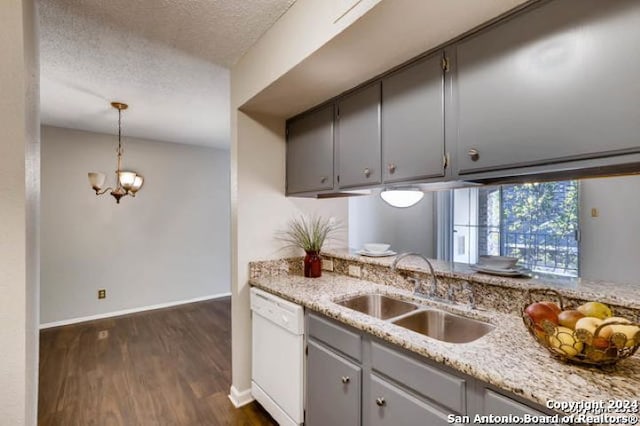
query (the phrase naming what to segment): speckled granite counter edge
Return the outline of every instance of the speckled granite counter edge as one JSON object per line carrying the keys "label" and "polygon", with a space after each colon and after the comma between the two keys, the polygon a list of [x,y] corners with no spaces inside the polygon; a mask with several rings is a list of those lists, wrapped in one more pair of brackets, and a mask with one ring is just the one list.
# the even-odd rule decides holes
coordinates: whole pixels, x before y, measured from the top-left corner
{"label": "speckled granite counter edge", "polygon": [[[437,278],[447,278],[475,284],[507,289],[514,289],[524,295],[530,288],[546,288],[556,290],[564,297],[571,299],[576,305],[585,301],[595,300],[636,311],[640,311],[640,284],[611,283],[598,281],[592,281],[573,278],[549,278],[545,277],[531,278],[515,278],[494,276],[475,272],[464,264],[433,260],[433,264]],[[348,250],[328,250],[323,253],[323,257],[328,260],[342,260],[356,264],[377,266],[389,269],[396,256],[382,257],[371,257],[361,256]],[[416,257],[403,259],[397,270],[429,275],[428,268],[421,259]],[[620,315],[628,315],[627,309],[623,309]],[[338,272],[346,274],[346,269]]]}

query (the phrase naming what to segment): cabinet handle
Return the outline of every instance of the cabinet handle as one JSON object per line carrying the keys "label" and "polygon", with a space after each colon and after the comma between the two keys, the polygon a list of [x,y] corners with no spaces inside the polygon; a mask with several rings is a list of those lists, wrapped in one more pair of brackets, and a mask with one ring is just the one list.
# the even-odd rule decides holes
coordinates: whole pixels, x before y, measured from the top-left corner
{"label": "cabinet handle", "polygon": [[322,176],[320,181],[322,184],[326,183],[328,178],[326,176]]}
{"label": "cabinet handle", "polygon": [[341,380],[343,384],[348,384],[350,381],[350,377],[348,376],[342,376]]}
{"label": "cabinet handle", "polygon": [[369,168],[365,168],[363,171],[364,174],[366,178],[369,178],[371,175],[371,170]]}
{"label": "cabinet handle", "polygon": [[470,150],[469,148],[468,154],[473,162],[478,161],[479,157],[479,152],[477,149],[473,148],[471,148]]}
{"label": "cabinet handle", "polygon": [[396,165],[392,163],[389,163],[388,166],[388,170],[390,174],[394,174],[396,170]]}
{"label": "cabinet handle", "polygon": [[376,402],[377,406],[382,407],[386,405],[386,401],[385,401],[384,397],[378,397],[377,399],[376,397]]}

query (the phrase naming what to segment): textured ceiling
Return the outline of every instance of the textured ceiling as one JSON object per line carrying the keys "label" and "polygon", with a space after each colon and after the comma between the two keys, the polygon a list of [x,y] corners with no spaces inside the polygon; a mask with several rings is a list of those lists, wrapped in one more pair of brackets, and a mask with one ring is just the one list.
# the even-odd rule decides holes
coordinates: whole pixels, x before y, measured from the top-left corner
{"label": "textured ceiling", "polygon": [[129,103],[131,108],[123,114],[123,131],[125,135],[175,142],[228,148],[230,134],[229,113],[229,67],[291,6],[293,0],[40,0],[41,99],[41,117],[43,124],[106,133],[115,133],[117,114],[109,105],[110,101],[117,100]]}

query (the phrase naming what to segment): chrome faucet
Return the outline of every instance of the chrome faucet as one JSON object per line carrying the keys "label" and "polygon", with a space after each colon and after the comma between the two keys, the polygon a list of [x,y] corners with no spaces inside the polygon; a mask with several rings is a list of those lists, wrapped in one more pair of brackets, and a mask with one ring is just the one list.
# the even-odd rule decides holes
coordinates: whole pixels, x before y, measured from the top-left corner
{"label": "chrome faucet", "polygon": [[391,270],[394,272],[397,270],[397,266],[401,260],[411,256],[419,257],[425,261],[429,267],[432,279],[431,286],[428,294],[424,294],[424,293],[420,291],[420,287],[421,281],[416,278],[411,278],[414,283],[414,295],[420,295],[430,297],[434,297],[437,287],[437,280],[434,269],[429,259],[428,259],[423,255],[419,253],[411,252],[405,252],[407,253],[402,253],[396,256],[391,266]]}

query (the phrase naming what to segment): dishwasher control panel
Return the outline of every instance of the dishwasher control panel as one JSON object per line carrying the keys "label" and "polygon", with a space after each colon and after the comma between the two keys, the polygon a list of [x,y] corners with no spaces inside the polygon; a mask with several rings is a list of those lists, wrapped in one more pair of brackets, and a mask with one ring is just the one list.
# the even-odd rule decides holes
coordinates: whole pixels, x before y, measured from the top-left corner
{"label": "dishwasher control panel", "polygon": [[251,309],[254,313],[258,314],[294,334],[304,334],[304,315],[302,307],[291,302],[287,301],[256,288],[252,288],[250,296]]}

